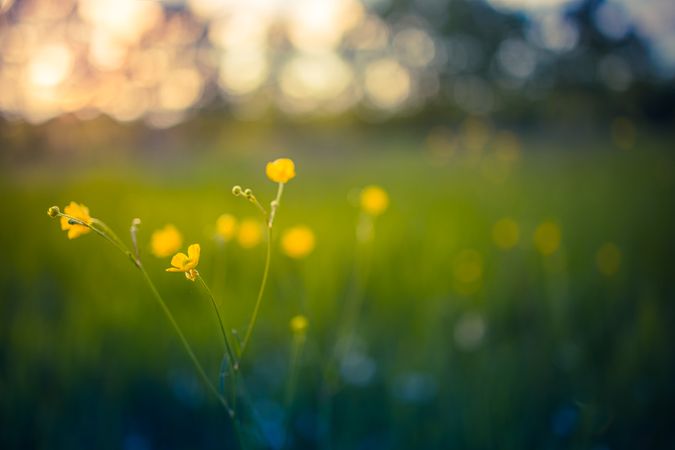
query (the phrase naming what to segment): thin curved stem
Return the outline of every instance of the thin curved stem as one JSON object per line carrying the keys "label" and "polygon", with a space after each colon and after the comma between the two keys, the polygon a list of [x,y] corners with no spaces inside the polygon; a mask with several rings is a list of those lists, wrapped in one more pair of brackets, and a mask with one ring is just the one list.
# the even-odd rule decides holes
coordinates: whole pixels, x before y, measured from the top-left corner
{"label": "thin curved stem", "polygon": [[268,228],[272,228],[278,207],[279,207],[281,199],[283,193],[284,183],[278,183],[278,186],[276,198],[271,202],[271,206],[268,221]]}
{"label": "thin curved stem", "polygon": [[218,391],[212,383],[206,373],[180,328],[171,312],[159,293],[144,267],[140,266],[139,268],[152,292],[155,298],[160,305],[166,317],[174,329],[180,340],[185,350],[203,381],[216,397],[232,418],[234,418],[234,412],[230,407],[227,401]]}
{"label": "thin curved stem", "polygon": [[[121,251],[126,254],[130,255],[131,253],[119,238],[101,221],[97,219],[91,219],[91,222],[89,223],[65,213],[59,213],[57,217],[64,217],[68,219],[69,223],[84,226],[90,229],[111,243]],[[94,226],[92,226],[95,224],[102,226],[105,230],[102,230]]]}
{"label": "thin curved stem", "polygon": [[197,278],[199,280],[201,285],[207,293],[216,314],[221,332],[224,342],[226,349],[231,360],[232,366],[236,365],[237,361],[236,359],[230,343],[229,337],[225,329],[224,323],[218,307],[212,292],[202,277],[199,274]]}
{"label": "thin curved stem", "polygon": [[127,253],[131,254],[131,252],[121,239],[114,232],[109,226],[102,221],[93,217],[91,220],[91,225],[96,225],[102,228],[103,233],[108,236],[109,236],[111,240],[117,243],[118,247],[122,248]]}
{"label": "thin curved stem", "polygon": [[237,383],[238,362],[233,351],[228,334],[225,329],[224,323],[218,307],[212,292],[200,274],[198,278],[202,286],[207,293],[217,316],[229,360],[229,364],[232,370],[231,382],[232,396],[232,408],[233,414],[236,414]]}
{"label": "thin curved stem", "polygon": [[256,323],[261,303],[268,279],[271,257],[271,228],[267,226],[267,246],[265,266],[262,279],[253,313],[249,322],[239,355],[239,360],[241,360],[246,350],[251,337],[251,335]]}
{"label": "thin curved stem", "polygon": [[268,214],[264,207],[262,205],[257,199],[254,195],[250,200],[260,211],[267,221]]}

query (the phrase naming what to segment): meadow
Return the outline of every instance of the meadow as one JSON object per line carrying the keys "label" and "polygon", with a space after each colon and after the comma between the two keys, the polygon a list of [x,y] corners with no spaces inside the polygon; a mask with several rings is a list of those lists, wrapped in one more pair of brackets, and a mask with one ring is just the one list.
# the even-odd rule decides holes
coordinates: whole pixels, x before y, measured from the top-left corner
{"label": "meadow", "polygon": [[[159,149],[139,159],[116,158],[112,149],[105,159],[78,164],[70,162],[6,166],[3,170],[2,270],[0,280],[0,445],[3,449],[214,449],[238,447],[232,422],[201,381],[136,267],[111,244],[92,233],[70,241],[46,209],[80,201],[128,242],[131,219],[140,217],[139,246],[141,259],[215,385],[224,352],[217,320],[205,292],[179,274],[166,273],[170,258],[157,258],[150,253],[150,235],[170,223],[184,235],[183,252],[190,243],[201,244],[199,271],[214,293],[227,327],[244,330],[253,308],[265,261],[265,240],[245,248],[236,237],[226,243],[216,239],[216,220],[223,213],[261,221],[254,206],[230,193],[234,185],[252,189],[264,205],[273,199],[276,187],[265,176],[265,163],[282,155],[294,159],[298,176],[287,183],[273,230],[270,277],[251,344],[242,365],[241,424],[246,448],[294,448],[631,449],[672,448],[675,362],[671,346],[674,341],[675,159],[668,147],[671,137],[640,134],[630,148],[621,148],[604,135],[580,141],[494,132],[484,139],[469,132],[455,140],[438,133],[378,131],[373,139],[355,138],[349,142],[313,136],[247,153],[223,137],[206,144],[195,157],[158,158]],[[322,393],[328,363],[349,303],[358,304],[351,346],[335,369],[336,386],[327,409]],[[389,196],[388,209],[376,217],[370,238],[358,241],[359,191],[367,185],[380,185]],[[315,232],[315,249],[303,259],[292,259],[279,248],[282,231],[302,223]],[[299,354],[288,321],[299,313],[307,317],[308,327]],[[295,355],[295,388],[288,387]]]}

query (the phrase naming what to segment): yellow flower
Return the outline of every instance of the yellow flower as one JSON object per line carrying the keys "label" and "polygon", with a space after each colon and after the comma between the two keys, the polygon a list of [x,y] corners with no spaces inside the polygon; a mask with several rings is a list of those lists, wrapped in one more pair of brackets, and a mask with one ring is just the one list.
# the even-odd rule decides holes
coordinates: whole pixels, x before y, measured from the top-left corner
{"label": "yellow flower", "polygon": [[183,243],[183,239],[181,234],[173,224],[167,224],[164,228],[154,231],[151,237],[151,250],[154,255],[161,258],[170,256],[179,250]]}
{"label": "yellow flower", "polygon": [[387,192],[379,186],[371,185],[366,187],[361,191],[360,198],[360,204],[363,211],[370,215],[375,216],[381,215],[387,208],[389,203],[389,198]]}
{"label": "yellow flower", "polygon": [[534,242],[537,249],[542,255],[551,255],[557,251],[561,242],[561,232],[559,226],[555,223],[551,221],[541,223],[536,229],[534,236]]}
{"label": "yellow flower", "polygon": [[507,217],[501,219],[495,223],[492,229],[492,236],[495,244],[500,248],[504,250],[507,250],[516,246],[519,240],[519,228],[517,223],[512,219]]}
{"label": "yellow flower", "polygon": [[295,166],[293,160],[286,158],[280,158],[266,164],[266,174],[270,180],[279,183],[286,183],[295,177]]}
{"label": "yellow flower", "polygon": [[217,234],[223,241],[227,242],[231,240],[234,236],[236,231],[237,225],[237,221],[235,217],[229,214],[223,214],[218,217],[216,224],[216,230]]}
{"label": "yellow flower", "polygon": [[195,268],[198,264],[200,256],[200,244],[193,244],[188,247],[187,255],[181,252],[174,255],[171,261],[172,267],[166,269],[167,272],[181,272],[185,273],[186,278],[194,282],[199,273]]}
{"label": "yellow flower", "polygon": [[470,248],[459,253],[456,257],[454,262],[453,273],[457,281],[464,284],[470,284],[480,281],[483,274],[483,260],[480,253]]}
{"label": "yellow flower", "polygon": [[[87,224],[91,223],[92,219],[89,213],[89,209],[85,206],[71,201],[69,205],[64,208],[64,213]],[[69,218],[62,216],[61,219],[61,228],[68,231],[67,235],[69,239],[73,239],[81,235],[91,232],[91,229],[87,226],[79,224],[71,224]]]}
{"label": "yellow flower", "polygon": [[305,332],[308,326],[308,322],[307,318],[303,315],[295,315],[290,321],[290,328],[294,334],[301,334]]}
{"label": "yellow flower", "polygon": [[298,259],[303,258],[313,251],[315,244],[315,238],[314,234],[310,228],[305,226],[296,226],[284,231],[281,241],[281,245],[283,250],[289,257]]}
{"label": "yellow flower", "polygon": [[244,219],[241,223],[237,235],[237,242],[244,248],[252,248],[259,244],[262,238],[262,231],[260,222],[254,219]]}

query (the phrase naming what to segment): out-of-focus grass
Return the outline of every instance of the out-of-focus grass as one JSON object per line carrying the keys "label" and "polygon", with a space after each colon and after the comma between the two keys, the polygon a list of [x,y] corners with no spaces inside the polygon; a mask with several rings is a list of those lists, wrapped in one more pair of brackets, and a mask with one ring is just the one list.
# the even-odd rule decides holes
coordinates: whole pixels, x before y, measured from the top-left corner
{"label": "out-of-focus grass", "polygon": [[[306,260],[294,261],[283,255],[274,241],[272,274],[244,375],[255,414],[248,425],[261,431],[270,447],[283,443],[285,416],[282,404],[291,339],[287,320],[303,311],[311,321],[295,411],[291,423],[294,445],[316,447],[327,427],[318,413],[317,399],[322,367],[333,343],[343,304],[353,284],[357,188],[373,182],[387,188],[392,203],[378,220],[357,343],[348,364],[343,364],[344,387],[336,394],[331,436],[335,448],[665,448],[675,443],[671,427],[675,366],[672,356],[675,199],[674,159],[650,146],[622,154],[607,149],[562,153],[532,143],[514,163],[499,162],[489,148],[480,156],[460,153],[441,158],[414,148],[341,157],[294,152],[299,176],[287,186],[275,232],[300,223],[310,226],[317,235],[317,248]],[[3,183],[2,266],[0,277],[0,444],[2,448],[104,448],[145,449],[222,448],[233,440],[228,420],[201,385],[136,269],[110,245],[93,234],[69,241],[45,212],[50,205],[79,201],[126,238],[131,219],[140,216],[143,259],[215,382],[223,349],[209,301],[183,276],[163,272],[169,261],[151,257],[148,246],[150,232],[168,223],[176,224],[188,243],[202,243],[201,273],[221,300],[227,326],[243,328],[252,308],[262,269],[264,246],[246,250],[231,242],[222,252],[212,239],[216,218],[222,213],[256,217],[255,208],[229,193],[233,184],[251,187],[261,199],[271,200],[275,187],[264,177],[263,166],[272,155],[259,155],[157,170],[150,166],[92,170],[83,175],[12,176]],[[547,220],[559,225],[562,235],[560,249],[543,257],[532,244],[535,227]],[[492,225],[503,216],[517,221],[521,239],[512,250],[499,250],[491,240]],[[619,271],[611,276],[600,274],[595,261],[598,249],[610,241],[622,252]],[[480,267],[478,281],[463,284],[461,272],[468,252]]]}

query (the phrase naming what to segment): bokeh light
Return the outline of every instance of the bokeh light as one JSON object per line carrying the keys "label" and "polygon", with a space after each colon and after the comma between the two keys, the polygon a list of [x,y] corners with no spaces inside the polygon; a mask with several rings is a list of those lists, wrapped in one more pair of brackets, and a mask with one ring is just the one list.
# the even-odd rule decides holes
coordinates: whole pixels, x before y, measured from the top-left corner
{"label": "bokeh light", "polygon": [[507,217],[499,220],[493,225],[492,232],[492,237],[495,245],[504,250],[507,250],[512,248],[518,244],[520,235],[520,230],[516,221]]}
{"label": "bokeh light", "polygon": [[617,245],[612,243],[605,243],[597,252],[596,257],[596,261],[598,269],[601,273],[607,276],[614,275],[619,270],[621,263],[621,252]]}
{"label": "bokeh light", "polygon": [[559,249],[561,242],[561,231],[558,225],[552,221],[547,221],[538,225],[534,233],[534,243],[536,248],[542,255],[547,256],[553,254]]}
{"label": "bokeh light", "polygon": [[[386,118],[410,113],[440,101],[469,114],[484,115],[501,111],[505,101],[550,95],[555,84],[569,81],[565,75],[554,75],[558,58],[579,58],[579,63],[587,64],[578,48],[589,45],[580,33],[580,22],[570,13],[580,2],[573,1],[492,0],[488,3],[506,17],[525,12],[521,30],[500,37],[488,36],[478,27],[456,30],[445,27],[462,8],[475,9],[475,16],[488,7],[479,3],[414,2],[409,12],[384,15],[385,3],[351,0],[308,0],[239,2],[220,0],[159,1],[149,0],[72,0],[54,3],[47,0],[3,1],[0,5],[0,85],[6,93],[0,101],[0,115],[38,124],[69,113],[83,120],[103,114],[122,122],[141,120],[154,127],[168,127],[193,116],[191,112],[213,104],[229,105],[234,117],[251,119],[276,110],[294,117],[332,117],[357,112],[360,118]],[[595,82],[616,92],[627,92],[639,80],[652,80],[649,73],[661,73],[675,57],[669,43],[674,35],[664,33],[664,23],[673,8],[652,6],[648,13],[620,0],[613,0],[597,5],[592,24],[611,42],[595,61],[597,67],[588,67],[572,79],[579,82],[596,72]],[[653,68],[634,64],[637,56],[624,41],[631,38],[633,26],[658,57]],[[56,98],[51,90],[58,87],[68,99]],[[114,104],[118,92],[122,105]]]}

